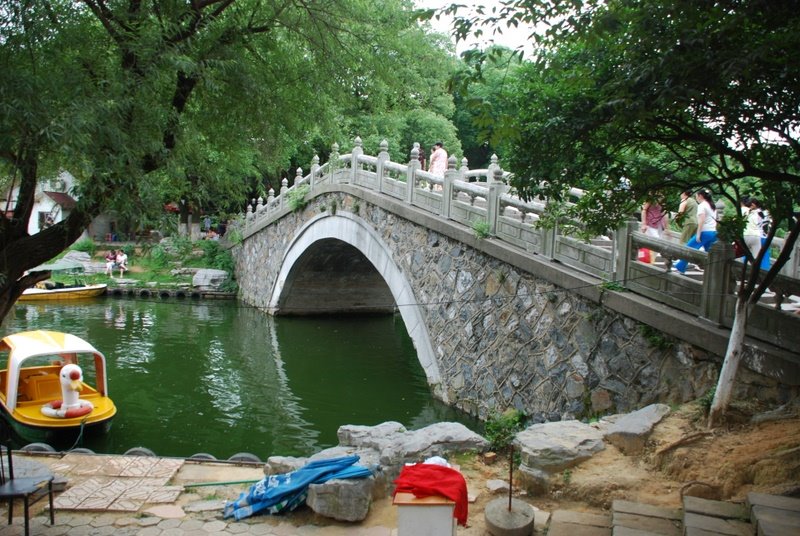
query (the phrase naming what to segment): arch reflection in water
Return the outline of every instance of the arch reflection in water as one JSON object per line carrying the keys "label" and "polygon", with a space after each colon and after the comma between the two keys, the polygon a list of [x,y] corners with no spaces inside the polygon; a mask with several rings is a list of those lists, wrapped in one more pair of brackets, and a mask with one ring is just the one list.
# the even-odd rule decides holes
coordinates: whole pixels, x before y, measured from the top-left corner
{"label": "arch reflection in water", "polygon": [[144,446],[163,456],[189,456],[202,450],[224,460],[236,452],[249,451],[264,459],[272,455],[306,455],[338,443],[335,433],[341,424],[372,425],[394,419],[413,429],[441,420],[456,420],[478,430],[476,421],[433,400],[406,329],[398,316],[331,318],[275,318],[234,302],[200,302],[108,298],[77,304],[51,303],[17,305],[3,326],[3,333],[43,328],[71,332],[94,343],[108,357],[110,392],[120,410],[109,435],[80,445],[101,453],[123,453],[132,447]]}

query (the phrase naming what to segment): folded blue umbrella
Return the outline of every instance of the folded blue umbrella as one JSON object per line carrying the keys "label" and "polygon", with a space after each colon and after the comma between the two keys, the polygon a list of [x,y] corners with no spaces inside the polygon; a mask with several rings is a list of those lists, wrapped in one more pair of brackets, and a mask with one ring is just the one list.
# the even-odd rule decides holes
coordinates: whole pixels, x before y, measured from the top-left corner
{"label": "folded blue umbrella", "polygon": [[290,473],[271,475],[252,485],[247,493],[242,493],[236,501],[226,503],[224,510],[224,518],[234,517],[237,521],[262,512],[272,514],[288,512],[303,504],[307,496],[309,485],[322,483],[332,479],[365,478],[372,474],[368,468],[354,464],[359,460],[359,455],[348,456],[314,461]]}

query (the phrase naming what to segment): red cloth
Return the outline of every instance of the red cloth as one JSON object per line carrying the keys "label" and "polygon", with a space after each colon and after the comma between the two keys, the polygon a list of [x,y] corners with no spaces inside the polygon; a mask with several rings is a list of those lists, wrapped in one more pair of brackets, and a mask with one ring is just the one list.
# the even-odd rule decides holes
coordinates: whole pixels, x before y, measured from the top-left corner
{"label": "red cloth", "polygon": [[467,488],[465,480],[461,473],[451,468],[438,465],[418,463],[418,464],[404,466],[399,476],[394,482],[396,487],[394,493],[402,492],[411,493],[418,498],[436,495],[445,497],[455,502],[454,515],[459,525],[466,526],[468,514],[468,503]]}

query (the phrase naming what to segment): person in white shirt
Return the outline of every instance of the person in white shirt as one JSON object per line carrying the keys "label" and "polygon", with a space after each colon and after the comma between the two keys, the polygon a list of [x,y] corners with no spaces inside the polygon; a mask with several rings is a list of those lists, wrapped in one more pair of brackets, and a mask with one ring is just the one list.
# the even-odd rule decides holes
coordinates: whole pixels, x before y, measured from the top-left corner
{"label": "person in white shirt", "polygon": [[762,248],[762,227],[763,219],[759,200],[750,198],[749,203],[749,209],[746,215],[746,225],[743,234],[744,241],[750,251],[753,259],[757,258]]}
{"label": "person in white shirt", "polygon": [[[695,236],[690,239],[686,246],[695,249],[699,249],[702,247],[706,252],[717,239],[717,228],[716,211],[714,207],[713,200],[709,192],[705,190],[699,190],[696,194],[696,199],[698,204],[697,211],[697,216],[698,226]],[[681,273],[685,273],[688,263],[686,260],[679,260],[675,266],[676,270]]]}
{"label": "person in white shirt", "polygon": [[122,278],[125,270],[127,270],[127,263],[128,257],[121,248],[117,253],[116,260],[116,266],[120,271],[119,277]]}

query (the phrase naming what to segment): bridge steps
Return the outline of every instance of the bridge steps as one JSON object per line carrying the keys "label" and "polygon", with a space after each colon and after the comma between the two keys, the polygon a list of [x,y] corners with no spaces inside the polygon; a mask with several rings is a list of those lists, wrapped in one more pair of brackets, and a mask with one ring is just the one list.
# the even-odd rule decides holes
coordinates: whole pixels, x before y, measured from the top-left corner
{"label": "bridge steps", "polygon": [[759,493],[749,493],[745,504],[690,497],[684,497],[682,509],[667,508],[622,500],[614,500],[610,514],[600,514],[556,509],[552,514],[547,531],[547,536],[781,536],[800,533],[800,499]]}

